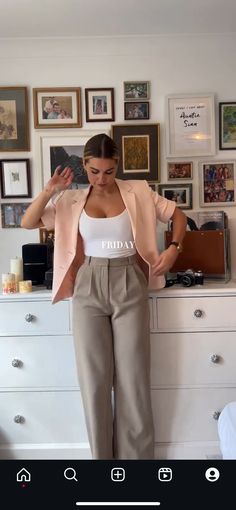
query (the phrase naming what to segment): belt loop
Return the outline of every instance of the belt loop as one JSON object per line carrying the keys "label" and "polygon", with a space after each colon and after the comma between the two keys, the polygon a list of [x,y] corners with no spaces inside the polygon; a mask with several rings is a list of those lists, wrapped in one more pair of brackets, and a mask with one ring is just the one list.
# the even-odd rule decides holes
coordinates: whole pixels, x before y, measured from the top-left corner
{"label": "belt loop", "polygon": [[88,264],[89,263],[90,265],[91,261],[91,256],[89,256]]}

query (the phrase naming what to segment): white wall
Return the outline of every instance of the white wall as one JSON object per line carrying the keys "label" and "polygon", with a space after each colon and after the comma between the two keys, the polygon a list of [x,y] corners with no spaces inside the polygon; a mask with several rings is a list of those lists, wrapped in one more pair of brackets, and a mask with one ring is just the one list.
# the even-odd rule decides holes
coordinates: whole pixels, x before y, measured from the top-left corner
{"label": "white wall", "polygon": [[[218,101],[236,101],[236,69],[235,65],[236,47],[236,34],[219,35],[156,36],[103,38],[57,39],[16,39],[0,40],[0,59],[1,79],[0,86],[27,85],[29,92],[31,153],[0,153],[0,158],[20,158],[29,157],[31,161],[33,197],[41,190],[42,182],[41,158],[39,144],[40,134],[52,134],[51,130],[37,130],[33,129],[32,87],[80,86],[82,90],[83,129],[106,129],[110,127],[109,123],[85,123],[84,87],[115,87],[115,123],[124,123],[123,108],[123,80],[151,80],[151,115],[150,122],[159,122],[161,126],[161,180],[166,183],[165,128],[165,95],[172,93],[214,93],[216,98],[217,153],[214,159],[236,159],[236,151],[218,151]],[[25,242],[39,242],[38,230],[28,231],[21,229],[0,229],[0,274],[10,270],[9,263],[10,258],[21,255],[21,247]],[[232,206],[225,209],[230,219],[232,272],[236,277],[236,207]],[[195,157],[194,163],[193,198],[193,209],[199,209],[198,161]],[[63,135],[75,135],[80,133],[79,129],[63,130]],[[62,130],[56,129],[56,135],[62,135]]]}

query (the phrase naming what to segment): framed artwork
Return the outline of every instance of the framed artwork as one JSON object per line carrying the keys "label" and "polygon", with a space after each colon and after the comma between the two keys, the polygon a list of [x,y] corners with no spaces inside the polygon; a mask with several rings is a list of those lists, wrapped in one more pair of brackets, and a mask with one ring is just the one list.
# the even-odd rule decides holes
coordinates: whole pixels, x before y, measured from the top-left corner
{"label": "framed artwork", "polygon": [[148,182],[148,184],[150,187],[154,192],[158,192],[158,184],[154,182]]}
{"label": "framed artwork", "polygon": [[124,82],[124,100],[126,101],[130,101],[145,100],[150,99],[150,82],[148,81],[137,81],[130,82],[132,81],[128,81]]}
{"label": "framed artwork", "polygon": [[[52,136],[44,135],[39,137],[39,152],[42,159],[43,181],[43,185],[46,184],[53,174],[57,166],[61,164],[61,169],[65,168],[68,164],[72,168],[74,175],[73,181],[68,189],[76,189],[88,186],[89,182],[83,167],[83,156],[84,146],[89,139],[93,136],[101,133],[101,130],[81,130],[79,135],[75,136],[55,136],[57,135]],[[109,135],[110,131],[102,129],[102,132]]]}
{"label": "framed artwork", "polygon": [[55,239],[55,231],[53,230],[48,230],[44,227],[40,227],[39,230],[39,242],[42,243],[47,243],[51,242],[54,243]]}
{"label": "framed artwork", "polygon": [[144,120],[149,119],[149,102],[125,102],[124,105],[124,116],[125,120]]}
{"label": "framed artwork", "polygon": [[183,179],[192,179],[193,177],[192,173],[193,171],[193,162],[167,162],[167,174],[168,180]]}
{"label": "framed artwork", "polygon": [[45,128],[71,128],[75,127],[79,129],[82,125],[81,116],[81,88],[66,88],[34,88],[33,91],[34,115],[34,126],[36,129]]}
{"label": "framed artwork", "polygon": [[224,161],[200,162],[199,165],[200,198],[200,205],[203,207],[220,206],[225,207],[223,206],[235,205],[235,161]]}
{"label": "framed artwork", "polygon": [[30,203],[4,203],[6,204],[1,204],[1,210],[2,228],[21,228],[21,219]]}
{"label": "framed artwork", "polygon": [[114,104],[114,88],[85,88],[85,96],[86,118],[86,122],[115,121]]}
{"label": "framed artwork", "polygon": [[126,124],[118,125],[114,124],[112,127],[112,137],[117,145],[119,150],[120,156],[117,174],[117,178],[130,179],[144,179],[148,181],[159,181],[160,167],[160,146],[159,135],[160,129],[159,124],[140,124],[130,125]]}
{"label": "framed artwork", "polygon": [[159,184],[158,186],[158,190],[159,194],[168,199],[171,200],[175,201],[177,206],[182,209],[192,209],[192,184],[186,183],[180,183],[178,184]]}
{"label": "framed artwork", "polygon": [[0,161],[0,171],[1,193],[2,198],[22,198],[31,197],[31,189],[30,172],[29,159],[21,160],[4,160]]}
{"label": "framed artwork", "polygon": [[187,95],[179,94],[175,95],[167,96],[166,105],[167,131],[166,141],[167,139],[167,157],[173,157],[211,156],[215,154],[215,119],[214,94],[205,94]]}
{"label": "framed artwork", "polygon": [[236,102],[220,102],[219,105],[219,146],[220,150],[229,150],[236,149]]}
{"label": "framed artwork", "polygon": [[9,151],[30,151],[29,142],[28,108],[27,87],[0,87],[0,151],[4,152]]}

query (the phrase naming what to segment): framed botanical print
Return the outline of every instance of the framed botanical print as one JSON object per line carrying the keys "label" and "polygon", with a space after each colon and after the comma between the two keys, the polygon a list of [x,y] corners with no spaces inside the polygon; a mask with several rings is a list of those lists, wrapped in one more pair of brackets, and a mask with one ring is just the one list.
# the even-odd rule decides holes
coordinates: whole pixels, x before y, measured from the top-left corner
{"label": "framed botanical print", "polygon": [[236,102],[220,102],[219,105],[219,146],[220,150],[232,150],[236,149]]}
{"label": "framed botanical print", "polygon": [[30,170],[29,159],[24,159],[20,160],[4,160],[0,161],[0,172],[1,190],[1,194],[2,198],[22,198],[31,197],[31,189]]}
{"label": "framed botanical print", "polygon": [[34,126],[36,129],[45,128],[72,128],[76,127],[79,128],[82,126],[81,115],[81,89],[77,87],[76,88],[69,87],[65,88],[33,88],[34,112]]}
{"label": "framed botanical print", "polygon": [[0,87],[0,151],[4,152],[25,151],[30,151],[29,140],[28,109],[28,102],[27,87]]}
{"label": "framed botanical print", "polygon": [[112,137],[117,145],[120,153],[120,158],[117,173],[117,178],[130,179],[144,179],[148,181],[159,181],[160,171],[160,159],[159,136],[160,129],[158,124],[138,124],[132,125],[126,124],[118,125],[114,124],[112,127]]}

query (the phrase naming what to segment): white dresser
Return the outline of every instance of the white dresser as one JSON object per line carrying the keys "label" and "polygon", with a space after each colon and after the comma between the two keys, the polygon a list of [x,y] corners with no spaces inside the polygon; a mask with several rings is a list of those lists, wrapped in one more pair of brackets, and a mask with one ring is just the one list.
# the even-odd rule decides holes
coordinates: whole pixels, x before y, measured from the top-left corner
{"label": "white dresser", "polygon": [[36,459],[91,458],[77,377],[74,355],[73,339],[71,329],[71,300],[64,300],[52,306],[51,301],[51,291],[35,287],[33,293],[6,295],[0,295],[0,459]]}
{"label": "white dresser", "polygon": [[[212,284],[187,289],[174,287],[157,292],[150,292],[151,366],[151,389],[156,435],[156,458],[169,459],[199,459],[214,458],[220,455],[217,432],[217,415],[228,401],[236,400],[236,283]],[[71,300],[64,300],[54,305],[51,304],[51,290],[36,288],[31,294],[0,295],[0,459],[7,459],[87,459],[91,458],[76,371],[71,323]]]}
{"label": "white dresser", "polygon": [[152,300],[151,349],[151,386],[156,435],[156,458],[169,459],[197,459],[220,458],[220,454],[217,427],[217,421],[220,412],[229,401],[236,400],[236,283],[231,282],[227,284],[221,283],[212,283],[190,288],[175,287],[164,289],[158,293],[150,293]]}

